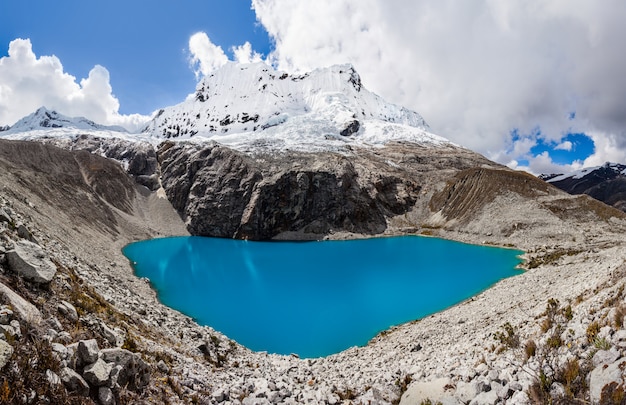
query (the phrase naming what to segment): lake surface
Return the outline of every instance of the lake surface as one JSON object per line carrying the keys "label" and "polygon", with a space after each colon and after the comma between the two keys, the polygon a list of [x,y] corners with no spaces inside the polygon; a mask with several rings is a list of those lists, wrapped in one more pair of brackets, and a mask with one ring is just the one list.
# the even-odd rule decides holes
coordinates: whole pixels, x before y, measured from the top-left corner
{"label": "lake surface", "polygon": [[500,280],[521,273],[514,267],[521,262],[517,257],[522,251],[458,243],[441,239],[413,236],[342,241],[296,242],[260,242],[198,237],[180,237],[149,240],[130,244],[123,251],[133,265],[137,276],[149,278],[163,303],[195,319],[199,324],[208,325],[253,350],[284,354],[296,353],[302,357],[318,357],[336,353],[355,345],[364,345],[379,332],[392,326],[421,318],[460,302],[480,292]]}

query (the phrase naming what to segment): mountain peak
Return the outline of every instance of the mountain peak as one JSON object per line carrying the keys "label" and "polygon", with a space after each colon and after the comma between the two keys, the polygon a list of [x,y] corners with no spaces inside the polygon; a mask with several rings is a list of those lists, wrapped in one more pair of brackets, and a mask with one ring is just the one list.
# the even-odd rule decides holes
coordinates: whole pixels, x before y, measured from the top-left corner
{"label": "mountain peak", "polygon": [[78,130],[106,130],[127,133],[125,129],[119,126],[105,126],[96,123],[83,117],[69,117],[42,106],[33,113],[21,119],[12,126],[6,129],[5,132],[14,134],[44,129],[60,129],[64,128]]}
{"label": "mountain peak", "polygon": [[241,64],[231,62],[202,79],[197,85],[195,93],[181,104],[161,110],[142,131],[155,138],[174,139],[209,139],[241,149],[263,146],[273,149],[299,149],[303,150],[335,148],[350,143],[380,144],[395,140],[401,140],[426,143],[449,143],[445,139],[429,133],[429,127],[418,113],[387,102],[364,87],[360,77],[352,65],[348,64],[332,66],[302,74],[292,74],[276,70],[265,63]]}

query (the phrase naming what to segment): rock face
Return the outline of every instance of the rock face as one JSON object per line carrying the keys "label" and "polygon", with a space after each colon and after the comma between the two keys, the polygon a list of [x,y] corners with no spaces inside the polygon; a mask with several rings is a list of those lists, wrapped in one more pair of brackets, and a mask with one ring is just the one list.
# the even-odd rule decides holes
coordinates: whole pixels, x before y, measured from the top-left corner
{"label": "rock face", "polygon": [[[399,144],[384,151],[352,153],[348,156],[340,153],[290,153],[249,155],[215,144],[204,146],[167,142],[162,144],[158,152],[162,175],[162,183],[169,199],[186,221],[190,233],[197,235],[253,239],[258,240],[286,236],[304,239],[316,239],[335,232],[345,232],[372,235],[385,233],[388,218],[405,214],[413,209],[424,194],[424,186],[430,192],[441,181],[440,176],[457,166],[463,167],[489,162],[477,154],[458,148],[458,155],[447,158],[445,148],[438,153],[431,148]],[[426,177],[418,170],[424,166],[442,170],[442,173]],[[391,160],[404,159],[402,167]]]}
{"label": "rock face", "polygon": [[127,172],[140,184],[145,186],[151,190],[156,190],[159,186],[159,173],[155,147],[146,142],[135,142],[119,139],[104,138],[91,135],[81,135],[73,138],[52,138],[43,140],[42,142],[70,150],[82,150],[111,159],[121,163]]}
{"label": "rock face", "polygon": [[24,240],[14,242],[14,249],[6,252],[10,268],[15,272],[19,274],[23,277],[38,283],[47,283],[51,281],[56,272],[56,266],[50,260],[41,247],[31,242]]}

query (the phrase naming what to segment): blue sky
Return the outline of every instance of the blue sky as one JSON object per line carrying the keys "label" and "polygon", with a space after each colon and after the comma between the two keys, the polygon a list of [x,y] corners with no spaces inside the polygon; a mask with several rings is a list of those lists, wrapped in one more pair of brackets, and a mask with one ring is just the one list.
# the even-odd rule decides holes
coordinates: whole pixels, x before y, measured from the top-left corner
{"label": "blue sky", "polygon": [[120,103],[120,114],[136,113],[147,114],[161,107],[178,103],[195,88],[196,79],[189,65],[188,40],[196,32],[206,32],[214,44],[221,45],[227,55],[231,46],[249,41],[257,52],[268,54],[270,47],[269,37],[262,25],[256,23],[256,16],[248,0],[186,0],[182,1],[124,0],[90,1],[80,0],[51,1],[47,0],[1,0],[0,5],[0,56],[7,56],[8,43],[16,38],[30,38],[36,55],[55,55],[61,60],[65,71],[79,78],[86,77],[95,64],[105,66],[111,74],[110,82]]}
{"label": "blue sky", "polygon": [[626,163],[626,53],[622,52],[626,29],[626,3],[622,0],[572,0],[567,2],[535,0],[510,2],[441,0],[331,0],[301,1],[285,0],[117,0],[103,1],[69,0],[0,0],[0,125],[10,125],[42,105],[70,116],[84,116],[100,123],[122,125],[135,130],[141,127],[155,110],[182,102],[194,89],[198,79],[230,60],[248,61],[266,59],[279,70],[302,72],[339,63],[352,63],[361,76],[364,86],[387,100],[420,112],[435,133],[510,167],[537,173],[567,172],[609,161]]}

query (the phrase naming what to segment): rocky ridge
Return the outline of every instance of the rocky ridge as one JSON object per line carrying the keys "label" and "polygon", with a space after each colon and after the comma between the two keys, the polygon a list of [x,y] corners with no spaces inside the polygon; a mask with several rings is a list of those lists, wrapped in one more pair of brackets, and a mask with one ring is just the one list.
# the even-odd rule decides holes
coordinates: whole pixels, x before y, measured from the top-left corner
{"label": "rocky ridge", "polygon": [[[410,177],[416,186],[407,196],[414,200],[406,211],[387,217],[383,234],[423,233],[472,242],[525,248],[530,269],[455,307],[416,322],[398,326],[378,336],[366,345],[318,360],[251,352],[210,328],[196,325],[188,318],[159,304],[148,284],[135,278],[120,250],[125,242],[163,234],[185,234],[184,226],[162,194],[135,185],[120,165],[84,151],[65,151],[45,144],[0,142],[0,207],[7,215],[0,215],[3,257],[21,239],[35,240],[58,269],[47,286],[21,279],[4,258],[0,282],[43,316],[40,325],[16,310],[25,306],[12,301],[0,309],[4,316],[6,343],[0,343],[0,353],[10,353],[4,371],[26,366],[18,360],[27,355],[16,342],[39,341],[57,345],[56,365],[48,368],[60,378],[67,396],[103,403],[134,401],[182,403],[195,401],[203,403],[420,403],[427,398],[444,403],[528,403],[548,398],[584,398],[597,402],[622,392],[623,376],[616,371],[623,360],[623,289],[620,282],[626,270],[623,236],[625,225],[622,213],[586,197],[572,197],[531,177],[499,167],[470,152],[456,149],[439,150],[417,145],[391,144],[384,148],[356,151],[374,165],[389,161],[389,171],[411,164],[411,173],[396,175],[402,181]],[[120,350],[140,354],[151,377],[138,390],[117,388],[112,382],[114,364],[105,350]],[[92,338],[99,344],[88,358],[95,361],[74,369],[70,345],[93,345]],[[236,160],[254,159],[211,145],[203,154],[217,153]],[[326,238],[360,237],[349,228],[327,231]],[[24,388],[23,395],[35,401],[52,394]],[[58,381],[48,370],[31,370],[32,374]],[[358,175],[368,171],[356,157],[353,164]],[[68,370],[74,370],[89,386],[89,398],[80,381]],[[368,190],[383,208],[386,199]],[[309,233],[282,229],[278,235]],[[156,154],[163,163],[168,155],[163,149]],[[294,165],[296,159],[272,164]],[[534,353],[528,348],[530,340],[536,344]],[[106,193],[111,186],[117,193]]]}
{"label": "rocky ridge", "polygon": [[626,165],[606,162],[603,166],[587,168],[570,174],[559,174],[541,175],[540,178],[571,194],[585,194],[616,208],[626,212]]}

